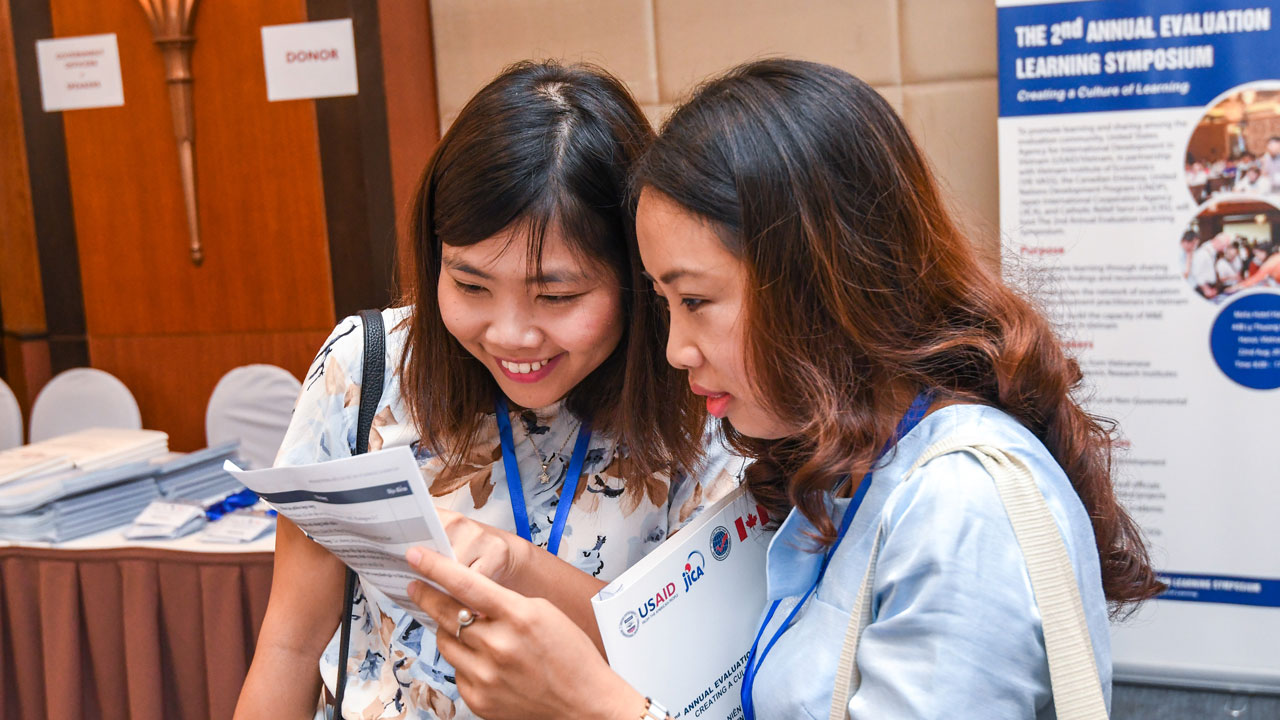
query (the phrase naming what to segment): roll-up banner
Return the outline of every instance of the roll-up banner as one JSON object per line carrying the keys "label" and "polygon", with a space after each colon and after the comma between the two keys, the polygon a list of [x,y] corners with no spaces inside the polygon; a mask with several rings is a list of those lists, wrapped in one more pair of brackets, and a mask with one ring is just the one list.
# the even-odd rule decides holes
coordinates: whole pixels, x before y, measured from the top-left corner
{"label": "roll-up banner", "polygon": [[1280,691],[1280,457],[1267,454],[1280,448],[1280,33],[1280,0],[1122,0],[1066,2],[998,1],[1000,213],[1008,279],[1029,288],[1060,325],[1087,378],[1089,411],[1118,421],[1122,437],[1114,473],[1117,490],[1148,538],[1153,561],[1170,590],[1113,628],[1116,679],[1244,690]]}

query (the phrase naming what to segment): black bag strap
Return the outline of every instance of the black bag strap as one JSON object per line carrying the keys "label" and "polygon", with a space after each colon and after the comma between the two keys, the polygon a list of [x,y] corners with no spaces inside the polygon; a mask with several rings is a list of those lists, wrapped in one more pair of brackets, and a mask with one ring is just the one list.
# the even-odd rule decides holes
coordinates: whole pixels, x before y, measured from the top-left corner
{"label": "black bag strap", "polygon": [[364,325],[364,349],[362,371],[360,405],[357,428],[355,454],[365,454],[368,450],[368,438],[374,417],[381,399],[385,370],[385,332],[381,314],[378,310],[364,310],[359,313]]}
{"label": "black bag strap", "polygon": [[[357,424],[355,454],[365,454],[368,450],[368,439],[381,398],[385,371],[385,332],[381,312],[377,310],[365,310],[358,312],[364,326],[364,343],[359,414]],[[353,605],[357,579],[356,572],[347,567],[345,575],[343,610],[341,622],[340,641],[335,699],[336,717],[341,718],[347,678],[347,660],[350,643]]]}

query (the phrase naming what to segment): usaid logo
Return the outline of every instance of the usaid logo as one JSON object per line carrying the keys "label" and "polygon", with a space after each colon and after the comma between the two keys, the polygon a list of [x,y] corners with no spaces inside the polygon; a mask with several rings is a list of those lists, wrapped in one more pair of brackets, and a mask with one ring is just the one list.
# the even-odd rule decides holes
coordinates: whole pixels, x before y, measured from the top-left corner
{"label": "usaid logo", "polygon": [[624,637],[631,637],[635,635],[638,630],[640,623],[639,617],[635,611],[628,611],[623,616],[620,622],[620,630]]}
{"label": "usaid logo", "polygon": [[663,609],[677,596],[677,586],[673,583],[668,583],[656,592],[653,597],[642,602],[636,611],[628,611],[623,617],[620,623],[620,629],[624,636],[630,637],[636,633],[639,625],[646,622]]}
{"label": "usaid logo", "polygon": [[724,560],[729,554],[731,550],[731,537],[728,529],[724,526],[718,526],[712,530],[710,538],[710,549],[711,553],[716,560]]}

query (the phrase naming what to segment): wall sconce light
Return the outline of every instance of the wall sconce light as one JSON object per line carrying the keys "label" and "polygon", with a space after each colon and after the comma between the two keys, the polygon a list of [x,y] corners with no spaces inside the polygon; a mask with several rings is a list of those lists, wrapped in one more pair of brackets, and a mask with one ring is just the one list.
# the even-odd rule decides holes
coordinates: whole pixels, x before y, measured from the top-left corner
{"label": "wall sconce light", "polygon": [[189,237],[189,249],[193,265],[200,266],[205,258],[200,236],[196,189],[194,142],[194,113],[192,88],[191,55],[195,40],[192,31],[198,0],[138,0],[150,22],[155,43],[163,53],[175,137],[179,159]]}

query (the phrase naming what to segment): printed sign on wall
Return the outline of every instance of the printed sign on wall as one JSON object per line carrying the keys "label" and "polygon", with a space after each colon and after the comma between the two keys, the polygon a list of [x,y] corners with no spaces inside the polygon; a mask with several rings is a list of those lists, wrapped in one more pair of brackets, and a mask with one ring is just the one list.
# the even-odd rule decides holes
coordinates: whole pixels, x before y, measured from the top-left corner
{"label": "printed sign on wall", "polygon": [[41,40],[37,42],[37,55],[42,94],[43,108],[46,112],[79,109],[122,106],[124,101],[120,62],[116,34],[106,34]]}
{"label": "printed sign on wall", "polygon": [[268,100],[274,101],[358,95],[357,70],[352,19],[347,19],[261,27]]}

